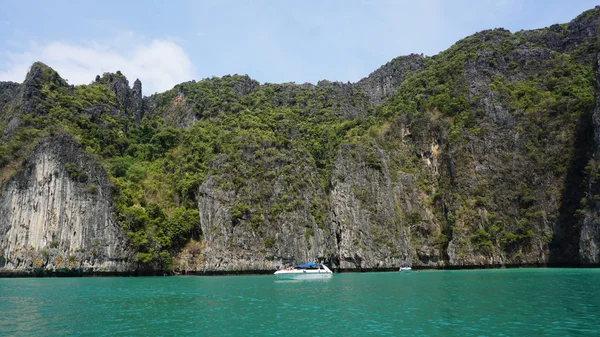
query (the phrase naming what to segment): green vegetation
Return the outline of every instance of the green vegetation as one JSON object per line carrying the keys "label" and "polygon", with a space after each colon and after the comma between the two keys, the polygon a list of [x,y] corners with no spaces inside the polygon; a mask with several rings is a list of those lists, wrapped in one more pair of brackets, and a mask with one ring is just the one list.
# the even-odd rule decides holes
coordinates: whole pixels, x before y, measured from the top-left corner
{"label": "green vegetation", "polygon": [[[40,90],[36,92],[39,111],[22,115],[20,127],[0,149],[0,164],[8,177],[14,170],[8,164],[22,160],[42,137],[60,132],[71,133],[87,151],[103,161],[110,176],[117,219],[127,234],[129,242],[137,251],[137,260],[142,263],[155,264],[167,270],[172,264],[172,255],[179,251],[189,240],[202,238],[197,201],[198,189],[208,175],[213,176],[222,190],[234,192],[238,199],[232,206],[231,219],[233,224],[247,223],[251,229],[261,234],[265,221],[275,222],[281,214],[303,207],[308,207],[316,222],[324,228],[325,200],[315,195],[312,205],[303,203],[300,196],[317,187],[329,188],[333,160],[340,144],[349,130],[365,123],[363,119],[346,120],[343,109],[351,103],[366,106],[366,97],[360,93],[350,97],[343,96],[333,84],[303,88],[292,84],[267,85],[241,96],[235,90],[240,86],[253,87],[255,82],[246,77],[232,76],[182,84],[163,94],[156,96],[157,110],[138,123],[106,84],[124,76],[116,74],[105,74],[93,83],[72,88],[60,81],[55,72],[44,65],[36,64],[42,71],[49,74],[37,79]],[[199,120],[188,129],[177,128],[168,117],[183,113],[177,102],[178,93],[183,93],[188,101],[194,102],[192,111]],[[65,163],[65,169],[73,181],[87,183],[88,175],[79,163]],[[284,186],[281,195],[273,196],[273,184]],[[95,195],[99,187],[90,183],[85,191]],[[273,237],[264,236],[265,247],[274,245]],[[319,175],[315,176],[309,172],[316,166]],[[259,183],[250,189],[249,182]],[[216,167],[215,160],[223,164]]]}

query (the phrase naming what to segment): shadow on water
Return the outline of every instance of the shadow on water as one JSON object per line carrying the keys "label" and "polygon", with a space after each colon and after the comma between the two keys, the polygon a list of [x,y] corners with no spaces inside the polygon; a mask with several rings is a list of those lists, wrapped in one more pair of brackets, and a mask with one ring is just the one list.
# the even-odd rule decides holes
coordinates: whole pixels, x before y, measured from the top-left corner
{"label": "shadow on water", "polygon": [[286,280],[280,279],[275,279],[274,282],[280,284],[299,283],[323,283],[330,282],[332,278],[326,278],[324,279],[294,279],[296,280],[290,279]]}

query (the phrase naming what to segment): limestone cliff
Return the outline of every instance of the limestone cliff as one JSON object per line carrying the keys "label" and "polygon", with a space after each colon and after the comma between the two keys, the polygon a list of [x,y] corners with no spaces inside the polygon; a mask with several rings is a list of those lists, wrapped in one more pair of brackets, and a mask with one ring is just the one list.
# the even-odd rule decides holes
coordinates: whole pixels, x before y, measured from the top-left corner
{"label": "limestone cliff", "polygon": [[600,174],[599,176],[600,168],[600,53],[597,53],[595,87],[596,89],[594,109],[592,117],[594,132],[593,153],[593,157],[588,166],[589,173],[585,191],[586,194],[584,200],[585,206],[580,235],[579,240],[579,256],[584,263],[596,264],[600,262]]}
{"label": "limestone cliff", "polygon": [[369,98],[369,102],[376,105],[382,103],[388,98],[394,94],[402,82],[410,76],[422,71],[425,67],[425,59],[422,55],[412,54],[411,55],[398,57],[376,70],[367,77],[362,79],[356,83],[356,86],[364,91]]}
{"label": "limestone cliff", "polygon": [[[340,268],[355,269],[388,268],[406,263],[423,266],[435,267],[444,265],[442,247],[439,243],[441,232],[441,224],[434,216],[427,197],[418,187],[416,175],[402,171],[399,158],[405,158],[406,146],[401,146],[393,151],[388,152],[375,143],[369,144],[346,144],[342,146],[335,163],[333,174],[333,189],[330,197],[332,229],[336,234],[339,263],[335,262]],[[401,130],[383,129],[383,134]]]}
{"label": "limestone cliff", "polygon": [[0,196],[0,264],[0,270],[11,271],[41,269],[54,270],[74,268],[92,272],[115,272],[132,270],[136,267],[132,262],[131,250],[127,245],[119,225],[115,222],[111,205],[111,194],[105,170],[90,155],[85,153],[69,135],[57,134],[45,138],[34,150],[23,164],[19,172],[10,179],[2,188]]}
{"label": "limestone cliff", "polygon": [[[218,158],[212,163],[214,175],[209,175],[199,189],[198,205],[204,242],[203,260],[190,270],[215,271],[268,270],[277,265],[293,264],[299,261],[320,260],[330,260],[337,255],[332,230],[328,228],[324,205],[325,197],[319,189],[317,174],[311,166],[306,153],[297,153],[274,146],[260,147],[248,140],[242,147],[247,155],[243,160],[232,162],[225,157]],[[235,179],[231,171],[243,171],[245,167],[250,167],[253,171],[245,172],[239,186],[235,187],[227,184]],[[181,269],[186,270],[187,261]]]}
{"label": "limestone cliff", "polygon": [[409,55],[394,59],[356,83],[321,81],[316,84],[261,84],[247,76],[234,75],[183,83],[166,92],[143,98],[139,79],[131,87],[123,73],[105,73],[87,86],[71,86],[46,64],[35,63],[23,84],[0,83],[0,267],[6,270],[63,269],[110,271],[155,270],[185,272],[233,272],[270,270],[275,266],[320,259],[335,268],[355,270],[390,269],[407,262],[416,267],[473,267],[507,265],[600,264],[600,99],[598,39],[599,6],[567,23],[530,31],[485,30],[463,39],[436,56]]}

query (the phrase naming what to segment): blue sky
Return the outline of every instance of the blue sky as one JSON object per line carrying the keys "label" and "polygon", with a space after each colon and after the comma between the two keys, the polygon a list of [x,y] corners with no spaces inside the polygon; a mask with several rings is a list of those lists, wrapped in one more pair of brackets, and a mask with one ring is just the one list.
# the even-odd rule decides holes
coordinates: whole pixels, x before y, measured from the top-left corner
{"label": "blue sky", "polygon": [[355,82],[395,57],[412,53],[435,55],[460,39],[481,30],[501,27],[514,31],[538,28],[569,21],[582,12],[597,5],[599,1],[577,0],[474,0],[470,1],[422,0],[418,1],[386,0],[342,0],[266,1],[261,0],[135,1],[88,0],[76,1],[0,0],[0,80],[22,82],[30,64],[37,60],[47,63],[73,84],[90,83],[98,73],[120,70],[133,82],[136,77],[142,80],[145,95],[166,90],[183,81],[236,73],[247,74],[262,83],[307,82],[315,83],[321,79]]}

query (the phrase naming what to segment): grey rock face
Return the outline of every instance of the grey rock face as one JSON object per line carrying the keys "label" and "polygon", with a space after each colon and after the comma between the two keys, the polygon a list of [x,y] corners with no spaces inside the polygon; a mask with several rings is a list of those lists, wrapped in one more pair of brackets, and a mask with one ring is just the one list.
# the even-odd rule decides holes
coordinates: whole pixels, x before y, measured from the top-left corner
{"label": "grey rock face", "polygon": [[[542,233],[552,231],[552,224],[546,220],[537,220],[535,227],[539,231],[529,243],[512,247],[502,244],[499,236],[495,237],[496,245],[486,247],[477,243],[476,230],[490,231],[492,221],[505,221],[519,217],[522,205],[517,202],[518,194],[513,190],[522,182],[531,181],[531,172],[534,168],[529,161],[524,160],[526,151],[516,127],[522,120],[512,106],[506,104],[507,100],[499,97],[497,92],[490,89],[493,78],[498,76],[508,83],[523,81],[529,76],[538,76],[550,55],[550,50],[523,46],[515,46],[514,50],[504,56],[489,49],[478,49],[475,59],[467,60],[463,76],[467,91],[467,97],[476,101],[468,109],[480,112],[477,118],[477,126],[484,130],[482,137],[464,133],[465,141],[462,145],[449,142],[444,150],[442,167],[448,167],[447,174],[454,193],[460,194],[462,200],[455,200],[450,196],[446,198],[444,209],[453,216],[451,231],[447,234],[450,240],[446,249],[448,264],[452,266],[517,264],[524,263],[550,263],[550,253],[548,244]],[[557,217],[558,197],[547,197],[546,192],[549,184],[559,185],[549,172],[536,172],[540,177],[530,185],[536,200],[544,200],[544,204],[531,206],[542,209],[548,217]],[[477,33],[472,37],[494,44],[504,41],[502,36],[511,34],[501,29]],[[524,67],[526,60],[536,60],[534,66]],[[515,63],[519,65],[514,72]],[[493,218],[498,215],[502,220]]]}
{"label": "grey rock face", "polygon": [[[273,195],[269,200],[258,205],[251,202],[252,198],[262,187],[251,181],[244,189],[248,194],[229,190],[225,192],[217,182],[228,177],[224,171],[225,178],[209,176],[200,187],[198,202],[201,226],[204,237],[204,245],[202,249],[202,259],[190,271],[206,271],[272,270],[274,266],[306,262],[310,260],[329,260],[334,251],[334,242],[328,229],[318,225],[311,211],[314,196],[320,193],[315,186],[308,185],[301,193],[302,200],[297,200],[295,205],[283,213],[271,210],[282,200],[287,200],[287,191],[282,178],[277,179],[268,188]],[[310,171],[302,173],[307,179],[314,178],[315,173]],[[251,210],[239,205],[249,205]],[[188,260],[184,264],[191,265]]]}
{"label": "grey rock face", "polygon": [[522,33],[533,42],[547,45],[551,50],[555,50],[560,52],[571,51],[575,50],[580,44],[590,40],[597,36],[598,32],[598,16],[593,14],[600,11],[600,6],[597,6],[593,9],[585,12],[567,24],[562,25],[556,24],[549,27],[549,29],[542,30],[542,29],[526,31]]}
{"label": "grey rock face", "polygon": [[3,116],[3,114],[7,109],[7,104],[11,104],[14,100],[17,95],[20,85],[16,83],[12,82],[0,82],[0,120]]}
{"label": "grey rock face", "polygon": [[422,55],[412,54],[411,55],[399,57],[389,62],[372,73],[367,77],[356,83],[356,86],[364,91],[369,99],[369,103],[377,105],[380,104],[393,94],[400,85],[408,76],[424,70],[424,58]]}
{"label": "grey rock face", "polygon": [[598,217],[599,210],[595,209],[587,214],[582,227],[580,237],[580,248],[579,252],[582,264],[596,264],[600,263],[600,220]]}
{"label": "grey rock face", "polygon": [[131,93],[131,99],[130,108],[133,113],[135,117],[137,122],[139,122],[143,116],[144,111],[143,107],[142,84],[140,80],[136,79],[133,86]]}
{"label": "grey rock face", "polygon": [[579,241],[579,254],[580,258],[583,263],[600,263],[600,206],[596,198],[600,193],[600,183],[595,173],[598,169],[598,163],[600,163],[600,52],[597,56],[596,66],[595,95],[595,104],[592,118],[594,130],[594,150],[593,159],[591,166],[596,169],[590,172],[589,180],[587,186],[587,197],[591,199],[585,211],[585,215],[582,222],[582,226]]}
{"label": "grey rock face", "polygon": [[137,78],[132,88],[129,87],[129,82],[125,76],[118,71],[116,74],[110,73],[105,73],[102,78],[98,78],[96,79],[107,84],[110,90],[115,93],[121,109],[111,112],[115,114],[126,112],[133,115],[137,122],[139,122],[143,116],[144,112],[144,107],[142,93],[142,82]]}
{"label": "grey rock face", "polygon": [[[418,192],[414,176],[394,169],[390,162],[397,153],[389,153],[379,148],[369,150],[361,146],[344,145],[338,155],[333,171],[334,187],[330,196],[332,227],[332,231],[336,233],[339,263],[339,267],[356,269],[369,268],[392,268],[405,263],[421,266],[438,266],[443,264],[441,251],[434,246],[431,239],[440,233],[440,225],[433,220],[431,211],[424,203]],[[379,160],[368,157],[374,156]]]}
{"label": "grey rock face", "polygon": [[200,270],[222,271],[227,270],[251,270],[272,269],[274,265],[265,259],[267,253],[261,240],[256,234],[241,226],[234,225],[231,220],[232,205],[235,197],[234,193],[221,191],[215,184],[214,178],[210,177],[200,188],[199,206],[201,226],[206,246],[204,252],[205,259],[199,267]]}
{"label": "grey rock face", "polygon": [[0,269],[7,271],[26,271],[34,269],[49,269],[74,268],[97,272],[113,272],[134,270],[135,266],[131,263],[132,257],[120,228],[113,218],[110,191],[105,171],[92,157],[82,151],[77,143],[68,135],[56,135],[41,142],[26,161],[21,169],[3,188],[0,197]]}
{"label": "grey rock face", "polygon": [[55,89],[59,87],[65,87],[69,85],[60,77],[56,71],[41,62],[35,62],[31,67],[24,81],[20,86],[20,93],[17,99],[16,103],[19,107],[20,111],[25,112],[43,113],[38,106],[42,99],[43,94],[41,90],[43,85],[47,85],[47,89]]}
{"label": "grey rock face", "polygon": [[4,135],[10,134],[19,124],[20,122],[20,118],[16,116],[12,118],[11,118],[8,123],[5,129],[4,130]]}

